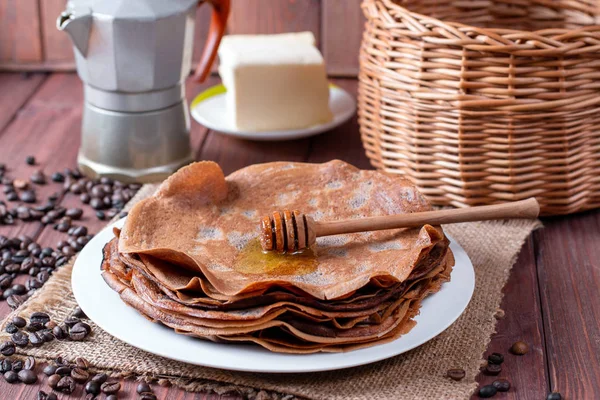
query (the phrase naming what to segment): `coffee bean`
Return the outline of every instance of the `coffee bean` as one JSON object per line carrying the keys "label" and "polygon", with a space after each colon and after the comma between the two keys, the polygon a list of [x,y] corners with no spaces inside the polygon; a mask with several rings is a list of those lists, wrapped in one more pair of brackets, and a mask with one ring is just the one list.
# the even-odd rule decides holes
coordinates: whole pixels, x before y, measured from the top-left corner
{"label": "coffee bean", "polygon": [[2,359],[4,360],[0,361],[0,372],[3,373],[8,372],[6,371],[11,371],[13,366],[12,363],[13,362],[9,359]]}
{"label": "coffee bean", "polygon": [[157,400],[157,398],[155,394],[151,392],[144,392],[140,394],[140,400]]}
{"label": "coffee bean", "polygon": [[488,364],[485,369],[485,374],[495,376],[499,374],[502,370],[502,368],[500,364]]}
{"label": "coffee bean", "polygon": [[64,324],[70,328],[71,328],[78,323],[82,322],[81,321],[80,319],[72,315],[71,315],[64,320]]}
{"label": "coffee bean", "polygon": [[504,356],[500,353],[492,353],[492,354],[488,356],[488,363],[495,364],[502,364],[504,361]]}
{"label": "coffee bean", "polygon": [[499,380],[495,380],[492,384],[497,390],[499,392],[505,392],[509,390],[510,388],[510,383],[508,380],[504,379],[497,379]]}
{"label": "coffee bean", "polygon": [[60,365],[56,370],[56,374],[63,376],[66,376],[71,374],[72,367],[65,365]]}
{"label": "coffee bean", "polygon": [[44,367],[43,372],[45,375],[50,376],[55,374],[57,367],[53,365],[49,364]]}
{"label": "coffee bean", "polygon": [[85,204],[88,204],[90,202],[91,198],[89,194],[85,193],[84,193],[80,195],[80,201]]}
{"label": "coffee bean", "polygon": [[105,373],[98,373],[100,374],[96,374],[91,380],[95,382],[97,382],[101,384],[105,383],[107,381],[108,377]]}
{"label": "coffee bean", "polygon": [[20,179],[15,179],[13,182],[14,189],[15,188],[19,190],[24,190],[28,188],[29,187],[29,183],[27,181]]}
{"label": "coffee bean", "polygon": [[30,356],[25,360],[24,367],[24,369],[28,369],[32,370],[35,368],[36,362],[34,357]]}
{"label": "coffee bean", "polygon": [[69,394],[73,392],[75,390],[76,384],[74,380],[69,376],[63,376],[58,382],[56,386],[56,390]]}
{"label": "coffee bean", "polygon": [[82,318],[84,319],[88,317],[78,305],[73,311],[72,315],[77,318]]}
{"label": "coffee bean", "polygon": [[41,323],[34,321],[30,321],[29,325],[26,328],[27,331],[32,332],[36,332],[41,330],[44,329],[44,325]]}
{"label": "coffee bean", "polygon": [[65,177],[62,173],[58,172],[56,172],[51,175],[52,182],[53,181],[59,183],[60,183],[64,182],[65,178]]}
{"label": "coffee bean", "polygon": [[82,236],[86,236],[88,233],[88,231],[86,227],[84,226],[79,226],[74,230],[73,235],[73,236],[78,237]]}
{"label": "coffee bean", "polygon": [[21,295],[25,294],[27,290],[26,289],[24,285],[20,284],[16,284],[12,286],[13,293],[16,295]]}
{"label": "coffee bean", "polygon": [[95,214],[97,219],[102,221],[106,219],[106,216],[104,212],[99,210],[99,211],[95,212],[97,213]]}
{"label": "coffee bean", "polygon": [[11,370],[4,373],[4,377],[7,383],[14,383],[18,381],[19,379],[18,373],[15,372]]}
{"label": "coffee bean", "polygon": [[88,331],[81,324],[77,324],[72,328],[70,329],[69,334],[70,339],[74,341],[80,341],[84,339],[88,335]]}
{"label": "coffee bean", "polygon": [[24,369],[18,372],[18,379],[25,384],[32,384],[36,382],[37,382],[37,375],[31,370]]}
{"label": "coffee bean", "polygon": [[122,385],[118,382],[106,382],[101,385],[101,391],[106,394],[115,394],[120,390],[121,386]]}
{"label": "coffee bean", "polygon": [[465,376],[465,371],[466,370],[457,368],[455,369],[449,369],[447,372],[447,376],[453,380],[457,381],[462,380]]}
{"label": "coffee bean", "polygon": [[101,383],[93,380],[90,380],[85,386],[85,392],[91,394],[96,395],[100,394],[100,387]]}
{"label": "coffee bean", "polygon": [[63,377],[57,374],[52,374],[54,375],[50,375],[47,382],[49,386],[53,389],[56,389],[58,383],[62,378]]}
{"label": "coffee bean", "polygon": [[11,335],[11,339],[13,343],[17,346],[21,348],[26,347],[29,343],[29,341],[28,334],[22,331],[18,331]]}
{"label": "coffee bean", "polygon": [[57,339],[61,340],[66,338],[67,337],[67,333],[65,329],[61,326],[57,326],[52,329],[52,333],[55,337]]}
{"label": "coffee bean", "polygon": [[27,156],[25,160],[26,164],[30,165],[34,165],[36,162],[35,157],[30,155],[31,156]]}
{"label": "coffee bean", "polygon": [[46,177],[42,170],[36,170],[30,177],[30,179],[33,183],[41,185],[46,184]]}
{"label": "coffee bean", "polygon": [[10,286],[12,282],[12,277],[11,279],[10,275],[5,274],[5,275],[0,276],[0,288],[5,289],[9,286]]}
{"label": "coffee bean", "polygon": [[26,287],[28,291],[38,289],[42,287],[42,283],[37,279],[35,278],[31,278],[26,281]]}
{"label": "coffee bean", "polygon": [[493,396],[497,393],[497,389],[493,386],[491,385],[487,385],[482,387],[481,387],[479,391],[479,397],[484,398],[489,398]]}
{"label": "coffee bean", "polygon": [[19,197],[19,199],[25,203],[35,203],[36,201],[36,195],[34,191],[30,190],[26,190],[22,191]]}
{"label": "coffee bean", "polygon": [[41,312],[33,312],[30,317],[30,322],[40,323],[41,324],[45,324],[50,321],[50,317],[47,313]]}
{"label": "coffee bean", "polygon": [[57,395],[54,393],[49,393],[47,399],[48,400],[58,400]]}
{"label": "coffee bean", "polygon": [[105,400],[117,400],[117,396],[113,394],[114,395],[110,395],[106,396]]}
{"label": "coffee bean", "polygon": [[518,355],[522,355],[526,354],[529,350],[529,347],[526,342],[518,341],[512,345],[511,349],[510,349],[513,354]]}
{"label": "coffee bean", "polygon": [[15,348],[15,344],[11,341],[7,341],[0,344],[0,354],[4,355],[5,356],[10,356],[14,354],[16,350]]}
{"label": "coffee bean", "polygon": [[40,390],[37,394],[36,399],[37,400],[48,400],[48,394],[45,392]]}
{"label": "coffee bean", "polygon": [[94,197],[95,198],[91,198],[90,203],[89,203],[92,208],[96,210],[100,210],[104,208],[105,206],[102,200],[102,199]]}
{"label": "coffee bean", "polygon": [[13,294],[6,299],[6,301],[10,308],[14,310],[16,309],[23,304],[25,300],[22,296],[16,295]]}
{"label": "coffee bean", "polygon": [[87,381],[89,377],[89,375],[84,369],[78,368],[73,368],[71,372],[71,377],[77,382],[82,383]]}
{"label": "coffee bean", "polygon": [[558,392],[553,392],[549,394],[548,395],[546,399],[547,400],[562,400],[562,395]]}
{"label": "coffee bean", "polygon": [[77,357],[75,361],[76,366],[81,369],[86,370],[89,368],[89,364],[88,360],[82,357]]}
{"label": "coffee bean", "polygon": [[119,213],[119,218],[123,218],[127,217],[128,213],[127,211],[123,211]]}
{"label": "coffee bean", "polygon": [[40,332],[31,332],[29,335],[29,340],[31,345],[35,347],[39,347],[43,345],[45,341],[44,337],[43,336]]}
{"label": "coffee bean", "polygon": [[22,370],[24,366],[23,361],[19,360],[15,360],[17,361],[13,362],[12,369],[13,371],[18,372]]}
{"label": "coffee bean", "polygon": [[12,334],[18,331],[18,327],[12,323],[8,323],[5,328],[5,331],[10,334]]}

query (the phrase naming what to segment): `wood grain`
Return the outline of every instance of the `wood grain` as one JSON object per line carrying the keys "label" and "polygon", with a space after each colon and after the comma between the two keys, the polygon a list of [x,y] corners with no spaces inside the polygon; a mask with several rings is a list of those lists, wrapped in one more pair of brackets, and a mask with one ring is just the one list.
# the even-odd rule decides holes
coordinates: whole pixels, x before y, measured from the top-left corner
{"label": "wood grain", "polygon": [[366,20],[360,6],[361,0],[321,0],[322,13],[321,22],[322,30],[321,34],[322,38],[322,50],[327,66],[328,74],[336,76],[357,76],[359,67],[359,50],[362,37],[363,27]]}
{"label": "wood grain", "polygon": [[[509,392],[503,395],[502,399],[513,400],[533,400],[544,399],[548,393],[549,386],[547,372],[544,336],[544,327],[541,318],[541,307],[537,282],[537,273],[534,244],[533,238],[529,238],[521,251],[517,260],[512,269],[510,277],[504,289],[504,296],[501,308],[504,312],[504,317],[499,319],[496,327],[497,333],[493,337],[483,358],[494,352],[503,353],[505,360],[502,365],[503,371],[500,376],[508,379],[511,383],[511,388]],[[530,345],[530,352],[522,356],[515,356],[508,351],[514,342],[521,340]],[[491,384],[497,378],[481,374],[477,378],[478,384],[483,385]],[[480,399],[475,393],[471,400]]]}
{"label": "wood grain", "polygon": [[545,228],[536,232],[538,267],[538,275],[545,330],[551,389],[559,391],[567,399],[589,399],[596,398],[600,392],[600,265],[600,211],[592,211],[573,215],[567,218],[554,218],[545,220]]}
{"label": "wood grain", "polygon": [[56,20],[65,9],[66,0],[42,0],[40,3],[40,20],[41,24],[42,40],[44,51],[44,60],[47,65],[54,62],[68,63],[73,69],[74,65],[74,57],[72,45],[68,35],[64,32],[59,31],[56,26]]}
{"label": "wood grain", "polygon": [[0,4],[0,61],[8,60],[23,63],[30,63],[41,62],[43,58],[40,30],[39,7],[38,0],[3,0]]}
{"label": "wood grain", "polygon": [[27,101],[38,88],[46,78],[46,74],[33,74],[29,75],[21,74],[14,74],[0,73],[0,136],[3,130],[14,117],[17,112]]}
{"label": "wood grain", "polygon": [[314,33],[318,43],[320,43],[320,0],[245,0],[243,1],[233,1],[231,12],[228,24],[228,32],[232,34],[282,33],[287,32],[310,31]]}

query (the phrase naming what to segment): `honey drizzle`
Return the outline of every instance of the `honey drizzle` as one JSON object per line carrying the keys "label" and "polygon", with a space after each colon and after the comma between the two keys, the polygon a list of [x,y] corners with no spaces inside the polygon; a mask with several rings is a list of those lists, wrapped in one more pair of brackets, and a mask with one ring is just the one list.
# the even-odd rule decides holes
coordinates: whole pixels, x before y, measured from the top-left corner
{"label": "honey drizzle", "polygon": [[316,253],[312,248],[308,248],[292,253],[282,253],[274,251],[263,251],[259,240],[251,240],[241,251],[235,260],[233,268],[237,271],[245,274],[290,275],[305,275],[316,271],[318,264]]}

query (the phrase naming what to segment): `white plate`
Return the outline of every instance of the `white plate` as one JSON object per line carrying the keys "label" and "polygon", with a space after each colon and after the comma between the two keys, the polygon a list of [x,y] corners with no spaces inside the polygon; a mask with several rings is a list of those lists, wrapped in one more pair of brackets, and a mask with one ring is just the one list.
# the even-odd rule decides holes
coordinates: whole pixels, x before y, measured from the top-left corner
{"label": "white plate", "polygon": [[330,97],[329,104],[334,117],[331,122],[302,129],[278,131],[256,132],[246,132],[238,130],[234,125],[233,119],[228,113],[225,100],[225,87],[220,83],[204,91],[194,98],[190,106],[191,114],[196,121],[208,128],[220,133],[244,139],[263,141],[279,141],[303,138],[319,134],[332,129],[342,124],[348,120],[355,114],[356,104],[352,96],[341,88],[330,84]]}
{"label": "white plate", "polygon": [[77,302],[90,319],[111,335],[133,346],[157,355],[192,364],[231,370],[273,373],[293,373],[333,370],[368,364],[406,352],[430,340],[448,328],[463,312],[471,298],[475,283],[473,266],[465,251],[451,239],[451,247],[457,263],[451,274],[451,281],[444,284],[439,292],[428,297],[423,301],[420,314],[415,318],[417,325],[408,333],[389,343],[345,353],[321,353],[305,355],[292,355],[271,352],[257,345],[243,344],[219,344],[178,334],[171,329],[159,324],[151,322],[121,301],[119,295],[107,286],[100,274],[103,246],[113,237],[112,230],[113,225],[122,227],[124,220],[120,220],[101,231],[84,247],[75,264],[72,275],[72,287]]}

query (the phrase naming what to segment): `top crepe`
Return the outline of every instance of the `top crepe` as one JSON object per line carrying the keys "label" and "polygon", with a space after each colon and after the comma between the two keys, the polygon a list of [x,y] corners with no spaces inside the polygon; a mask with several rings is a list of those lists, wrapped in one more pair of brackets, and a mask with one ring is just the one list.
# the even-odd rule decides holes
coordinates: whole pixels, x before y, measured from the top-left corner
{"label": "top crepe", "polygon": [[153,196],[140,202],[131,210],[119,238],[118,248],[120,253],[137,257],[149,256],[155,261],[148,264],[152,274],[167,288],[174,291],[202,292],[215,299],[232,299],[258,293],[273,287],[297,288],[319,299],[335,299],[347,296],[366,285],[374,278],[390,284],[404,281],[423,257],[444,237],[441,228],[427,225],[420,229],[407,229],[339,235],[317,239],[317,266],[313,272],[298,274],[274,271],[266,273],[248,273],[233,267],[242,249],[259,236],[258,224],[260,217],[280,209],[297,209],[317,220],[331,220],[426,211],[431,209],[427,202],[412,184],[402,178],[389,176],[375,171],[361,171],[341,161],[333,161],[323,164],[311,164],[280,162],[250,166],[225,177],[217,164],[210,162],[198,162],[183,168],[168,179]]}

